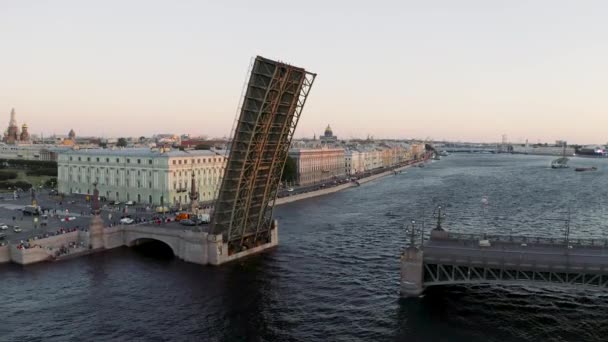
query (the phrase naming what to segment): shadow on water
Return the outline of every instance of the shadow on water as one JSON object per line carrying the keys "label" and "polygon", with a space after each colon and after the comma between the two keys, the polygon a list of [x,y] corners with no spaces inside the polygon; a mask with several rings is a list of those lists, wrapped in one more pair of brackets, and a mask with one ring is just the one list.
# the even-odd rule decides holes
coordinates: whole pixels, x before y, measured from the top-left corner
{"label": "shadow on water", "polygon": [[400,299],[397,317],[399,323],[395,340],[404,341],[518,341],[526,340],[566,341],[603,340],[606,330],[603,317],[606,310],[606,295],[590,290],[575,290],[556,287],[530,287],[519,285],[506,286],[474,285],[470,286],[441,286],[428,288],[420,298]]}
{"label": "shadow on water", "polygon": [[149,239],[141,239],[136,241],[136,245],[132,247],[135,252],[145,257],[149,258],[153,258],[163,260],[170,260],[175,257],[174,253],[171,247],[165,243],[157,240]]}

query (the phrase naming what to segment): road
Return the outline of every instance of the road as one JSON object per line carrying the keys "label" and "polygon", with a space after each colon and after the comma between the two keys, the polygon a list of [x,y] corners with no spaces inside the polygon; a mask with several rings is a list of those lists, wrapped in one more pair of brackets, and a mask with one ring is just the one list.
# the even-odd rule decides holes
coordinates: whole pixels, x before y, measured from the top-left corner
{"label": "road", "polygon": [[562,246],[539,245],[529,244],[525,245],[504,242],[494,243],[489,247],[480,247],[477,241],[431,240],[424,247],[424,262],[454,262],[459,264],[482,263],[510,264],[521,265],[566,266],[599,268],[608,266],[608,249],[600,247],[576,246],[569,248]]}

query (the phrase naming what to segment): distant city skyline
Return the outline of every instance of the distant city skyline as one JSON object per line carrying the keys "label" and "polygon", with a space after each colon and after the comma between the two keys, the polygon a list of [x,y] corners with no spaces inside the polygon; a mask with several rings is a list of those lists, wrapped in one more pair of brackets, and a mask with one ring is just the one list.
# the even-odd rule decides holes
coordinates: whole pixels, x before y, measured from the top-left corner
{"label": "distant city skyline", "polygon": [[0,40],[4,49],[0,57],[0,125],[7,127],[11,109],[15,108],[19,124],[28,123],[30,134],[67,134],[72,127],[79,136],[123,137],[169,132],[216,137],[229,136],[251,57],[260,55],[298,65],[318,74],[295,137],[320,136],[328,123],[339,138],[410,138],[497,143],[505,133],[511,142],[552,142],[558,139],[580,144],[605,144],[608,106],[604,98],[608,67],[605,63],[608,5],[600,1],[573,2],[567,1],[514,1],[501,3],[482,1],[393,2],[311,1],[297,6],[278,1],[244,2],[97,1],[56,0],[52,2],[0,1]]}

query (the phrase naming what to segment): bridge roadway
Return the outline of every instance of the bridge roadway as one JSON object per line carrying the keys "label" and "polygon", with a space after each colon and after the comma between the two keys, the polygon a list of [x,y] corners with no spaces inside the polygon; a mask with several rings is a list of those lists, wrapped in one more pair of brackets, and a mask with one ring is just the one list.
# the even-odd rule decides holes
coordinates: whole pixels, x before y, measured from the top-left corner
{"label": "bridge roadway", "polygon": [[[430,238],[422,248],[411,246],[404,251],[401,260],[401,290],[403,296],[417,296],[428,286],[458,284],[503,283],[547,283],[608,288],[608,240],[571,240],[528,237],[489,236],[485,237],[433,231]],[[490,245],[481,246],[479,241],[488,239]]]}

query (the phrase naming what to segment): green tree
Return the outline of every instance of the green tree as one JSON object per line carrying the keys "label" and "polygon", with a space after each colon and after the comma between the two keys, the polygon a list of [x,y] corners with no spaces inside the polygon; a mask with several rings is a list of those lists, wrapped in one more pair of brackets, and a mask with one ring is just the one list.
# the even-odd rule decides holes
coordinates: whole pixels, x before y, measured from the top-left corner
{"label": "green tree", "polygon": [[127,145],[127,140],[125,138],[121,137],[122,138],[119,138],[116,144],[117,147],[126,147]]}
{"label": "green tree", "polygon": [[284,165],[282,176],[282,181],[285,182],[292,182],[296,180],[297,174],[297,169],[296,162],[292,157],[288,156]]}

